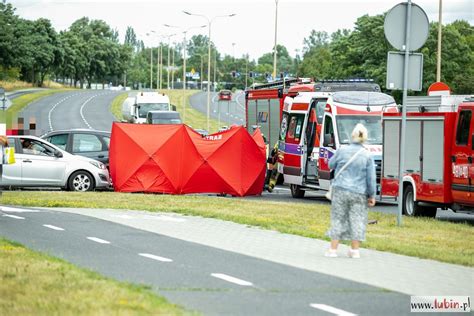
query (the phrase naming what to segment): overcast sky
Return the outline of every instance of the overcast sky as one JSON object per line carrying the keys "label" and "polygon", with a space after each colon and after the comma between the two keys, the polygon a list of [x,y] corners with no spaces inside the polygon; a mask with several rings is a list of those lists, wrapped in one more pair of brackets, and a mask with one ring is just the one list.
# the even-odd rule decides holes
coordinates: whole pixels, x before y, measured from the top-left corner
{"label": "overcast sky", "polygon": [[[51,0],[5,0],[17,8],[16,13],[24,18],[32,20],[42,17],[49,19],[57,31],[67,29],[76,19],[86,16],[92,19],[102,19],[118,31],[122,42],[127,26],[132,26],[146,45],[157,44],[159,39],[145,36],[147,32],[153,30],[158,34],[166,34],[179,33],[171,41],[183,41],[182,31],[187,28],[207,24],[207,20],[202,17],[184,15],[183,10],[213,18],[213,16],[235,14],[232,18],[217,18],[211,24],[211,38],[221,53],[240,57],[247,53],[254,59],[271,51],[274,44],[275,24],[275,0],[208,0],[204,1],[178,0]],[[344,28],[353,29],[355,20],[364,14],[375,15],[383,13],[402,1],[397,0],[278,0],[278,44],[284,45],[292,56],[301,51],[304,38],[309,36],[311,30],[331,32]],[[443,25],[461,18],[474,25],[474,0],[443,0]],[[430,21],[438,21],[439,0],[418,0],[413,2],[424,8]],[[208,28],[189,30],[188,38],[196,34],[208,34]],[[181,27],[176,29],[166,28],[163,24],[175,25]]]}

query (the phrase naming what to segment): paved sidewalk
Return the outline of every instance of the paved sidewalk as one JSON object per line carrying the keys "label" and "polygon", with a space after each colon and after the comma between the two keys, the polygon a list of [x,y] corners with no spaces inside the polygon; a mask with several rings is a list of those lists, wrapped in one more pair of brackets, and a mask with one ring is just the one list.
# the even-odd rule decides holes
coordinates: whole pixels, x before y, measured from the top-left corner
{"label": "paved sidewalk", "polygon": [[328,242],[309,238],[301,237],[215,219],[181,215],[172,213],[155,213],[140,211],[97,209],[41,208],[45,210],[50,210],[80,214],[118,223],[139,229],[209,246],[308,270],[322,273],[399,292],[410,295],[443,295],[447,296],[466,295],[474,298],[474,269],[467,267],[366,249],[361,250],[361,260],[346,258],[348,247],[344,245],[340,246],[338,258],[327,258],[323,255],[328,246]]}

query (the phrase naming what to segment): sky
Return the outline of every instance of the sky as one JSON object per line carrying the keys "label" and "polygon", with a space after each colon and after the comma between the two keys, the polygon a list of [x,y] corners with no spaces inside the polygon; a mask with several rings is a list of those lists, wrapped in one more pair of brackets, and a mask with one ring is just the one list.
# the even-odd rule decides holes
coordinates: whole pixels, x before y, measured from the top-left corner
{"label": "sky", "polygon": [[[256,59],[262,55],[271,52],[274,44],[276,7],[278,11],[277,43],[286,47],[291,57],[302,52],[304,38],[308,38],[312,30],[331,33],[340,29],[353,29],[357,18],[366,14],[371,16],[384,13],[402,1],[398,0],[279,0],[277,6],[275,0],[208,0],[202,1],[176,0],[14,0],[3,0],[17,8],[16,13],[23,18],[33,20],[43,17],[49,19],[57,31],[66,30],[76,20],[84,16],[105,21],[113,28],[118,30],[122,42],[128,25],[133,27],[140,39],[144,40],[146,46],[156,46],[161,38],[154,34],[163,36],[174,34],[170,39],[170,43],[183,41],[183,31],[193,27],[199,27],[188,31],[188,39],[192,36],[198,34],[208,35],[208,28],[198,28],[209,23],[205,17],[186,15],[183,11],[203,15],[212,20],[211,27],[211,39],[221,53],[239,58],[248,53],[251,59]],[[444,25],[462,18],[474,26],[474,0],[444,0],[442,4],[443,10],[442,19]],[[416,0],[414,2],[426,11],[429,21],[438,21],[439,0]],[[234,17],[213,17],[234,14]],[[176,28],[165,27],[164,24],[176,26]],[[169,41],[162,37],[162,41]]]}

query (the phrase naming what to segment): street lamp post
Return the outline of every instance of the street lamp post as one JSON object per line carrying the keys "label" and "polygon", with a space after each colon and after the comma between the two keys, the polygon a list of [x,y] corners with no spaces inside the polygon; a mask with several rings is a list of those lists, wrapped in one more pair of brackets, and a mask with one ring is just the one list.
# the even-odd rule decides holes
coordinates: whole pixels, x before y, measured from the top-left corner
{"label": "street lamp post", "polygon": [[273,78],[275,81],[277,69],[277,27],[278,9],[278,0],[275,0],[275,24],[274,43],[274,49],[273,72]]}
{"label": "street lamp post", "polygon": [[[150,46],[150,89],[154,88],[153,87],[153,48],[154,47]],[[146,33],[146,35],[151,37],[151,35],[150,33]]]}
{"label": "street lamp post", "polygon": [[186,11],[183,11],[185,14],[193,16],[197,16],[202,17],[206,19],[208,23],[208,60],[207,91],[207,129],[209,132],[210,128],[210,73],[211,53],[211,27],[212,23],[216,18],[223,17],[232,17],[236,15],[234,14],[215,16],[210,19],[206,16],[204,15],[191,13]]}
{"label": "street lamp post", "polygon": [[168,38],[168,57],[167,64],[168,62],[167,73],[167,89],[170,89],[170,44],[171,46],[170,40],[172,36],[176,35],[177,34],[172,34],[167,36]]}

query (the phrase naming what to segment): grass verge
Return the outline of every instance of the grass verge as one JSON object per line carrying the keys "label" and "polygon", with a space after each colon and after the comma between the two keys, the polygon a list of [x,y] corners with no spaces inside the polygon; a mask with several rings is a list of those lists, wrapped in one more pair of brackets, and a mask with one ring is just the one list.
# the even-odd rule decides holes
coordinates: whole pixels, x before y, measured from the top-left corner
{"label": "grass verge", "polygon": [[[328,240],[325,234],[329,226],[329,206],[296,202],[280,202],[262,201],[237,198],[221,198],[213,196],[182,196],[104,192],[83,193],[61,192],[31,192],[13,191],[3,193],[2,204],[51,207],[100,208],[125,209],[170,212],[216,218],[302,236]],[[367,239],[363,246],[368,248],[416,257],[473,267],[474,241],[473,227],[467,224],[445,222],[433,219],[405,217],[403,227],[396,226],[396,215],[373,212],[369,212],[369,218],[378,220],[377,224],[368,226]]]}
{"label": "grass verge", "polygon": [[128,92],[125,92],[115,97],[111,104],[110,109],[110,111],[120,123],[121,120],[123,120],[122,108],[123,102],[127,99],[128,95]]}
{"label": "grass verge", "polygon": [[190,314],[181,308],[168,302],[163,298],[155,295],[149,288],[116,281],[103,277],[94,272],[79,268],[62,260],[32,251],[16,243],[0,239],[0,314],[5,315],[145,315],[181,315]]}
{"label": "grass verge", "polygon": [[[11,80],[7,81],[0,80],[0,87],[4,88],[7,91],[12,91],[22,89],[33,88],[32,84],[27,82],[15,80]],[[61,89],[66,87],[62,85],[53,81],[46,80],[43,84],[43,88],[57,89]]]}
{"label": "grass verge", "polygon": [[58,93],[71,90],[73,89],[55,89],[53,90],[44,90],[37,92],[26,94],[13,99],[12,104],[3,114],[3,111],[0,115],[2,115],[1,122],[5,122],[7,125],[7,129],[12,128],[12,123],[17,122],[16,118],[18,113],[31,103],[40,99],[47,96]]}

